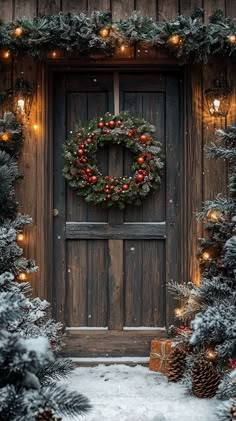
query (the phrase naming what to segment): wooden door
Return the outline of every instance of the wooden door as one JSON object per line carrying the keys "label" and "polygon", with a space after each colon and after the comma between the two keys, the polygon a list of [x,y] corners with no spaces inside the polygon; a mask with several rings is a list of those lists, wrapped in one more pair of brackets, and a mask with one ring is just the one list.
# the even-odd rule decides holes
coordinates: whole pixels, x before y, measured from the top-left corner
{"label": "wooden door", "polygon": [[[166,286],[169,279],[180,280],[181,199],[182,181],[181,167],[182,153],[180,83],[179,77],[155,72],[108,72],[104,71],[66,73],[55,77],[54,90],[54,262],[53,296],[56,317],[65,323],[67,335],[67,343],[66,352],[74,356],[143,356],[148,355],[151,338],[165,336],[165,329],[172,319],[173,305]],[[140,207],[129,206],[123,211],[116,209],[107,210],[99,206],[88,204],[73,191],[62,176],[62,145],[66,136],[75,126],[108,111],[112,112],[116,110],[128,110],[134,115],[140,115],[155,125],[157,137],[162,143],[167,158],[160,191],[149,195]],[[98,158],[98,167],[106,174],[117,176],[130,173],[131,154],[118,145],[99,149]]]}

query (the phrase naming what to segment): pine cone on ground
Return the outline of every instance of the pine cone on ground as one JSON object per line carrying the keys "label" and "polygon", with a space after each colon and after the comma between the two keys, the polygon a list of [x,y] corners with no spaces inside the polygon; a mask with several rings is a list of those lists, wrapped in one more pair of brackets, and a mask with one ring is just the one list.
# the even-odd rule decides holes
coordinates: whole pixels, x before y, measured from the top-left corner
{"label": "pine cone on ground", "polygon": [[62,421],[62,418],[59,417],[59,418],[54,415],[54,412],[50,409],[48,409],[44,411],[39,413],[35,416],[36,421]]}
{"label": "pine cone on ground", "polygon": [[200,398],[210,398],[215,396],[218,386],[220,382],[220,376],[214,366],[209,362],[205,360],[198,360],[193,364],[192,373],[192,377],[193,391],[194,395]]}
{"label": "pine cone on ground", "polygon": [[169,360],[168,380],[171,382],[178,382],[182,377],[184,373],[185,367],[186,353],[182,350],[180,348],[176,347],[177,348],[174,348],[170,355]]}

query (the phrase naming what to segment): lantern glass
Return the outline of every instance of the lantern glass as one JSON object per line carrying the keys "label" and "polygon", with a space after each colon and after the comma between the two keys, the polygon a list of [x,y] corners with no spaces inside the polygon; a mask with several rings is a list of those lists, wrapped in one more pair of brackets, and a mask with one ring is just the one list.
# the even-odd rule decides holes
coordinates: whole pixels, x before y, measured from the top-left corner
{"label": "lantern glass", "polygon": [[22,78],[16,80],[15,85],[13,89],[9,89],[6,93],[6,101],[8,109],[13,111],[17,116],[19,120],[23,120],[25,118],[29,118],[30,113],[32,105],[34,93],[34,90],[27,81]]}
{"label": "lantern glass", "polygon": [[226,117],[228,113],[230,104],[231,94],[231,89],[227,86],[227,82],[226,81],[214,80],[211,88],[205,91],[205,95],[210,115],[216,117]]}

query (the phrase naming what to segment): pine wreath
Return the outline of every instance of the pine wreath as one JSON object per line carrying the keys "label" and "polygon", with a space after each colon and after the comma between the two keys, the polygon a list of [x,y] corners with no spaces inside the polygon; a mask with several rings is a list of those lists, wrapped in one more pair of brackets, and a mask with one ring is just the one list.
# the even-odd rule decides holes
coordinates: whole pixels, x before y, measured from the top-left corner
{"label": "pine wreath", "polygon": [[[91,120],[86,128],[82,128],[71,133],[70,138],[65,142],[63,155],[65,160],[63,174],[68,181],[71,187],[75,189],[78,195],[83,196],[87,202],[92,202],[96,204],[103,204],[108,207],[116,205],[122,210],[126,204],[131,204],[140,205],[143,198],[148,194],[150,190],[158,190],[161,180],[161,171],[164,165],[160,142],[154,139],[155,127],[143,119],[130,116],[128,112],[123,112],[118,115],[114,115],[107,113],[103,116],[97,119]],[[133,154],[132,173],[132,177],[127,176],[117,177],[102,174],[97,167],[97,150],[99,145],[104,146],[109,143],[120,145],[125,147],[131,150]]]}

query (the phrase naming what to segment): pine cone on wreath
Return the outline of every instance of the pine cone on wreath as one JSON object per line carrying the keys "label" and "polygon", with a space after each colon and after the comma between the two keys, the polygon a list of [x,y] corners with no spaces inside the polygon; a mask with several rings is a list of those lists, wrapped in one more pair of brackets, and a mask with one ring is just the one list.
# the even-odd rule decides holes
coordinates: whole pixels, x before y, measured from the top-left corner
{"label": "pine cone on wreath", "polygon": [[231,417],[232,421],[236,421],[236,402],[232,407],[230,412],[232,419]]}
{"label": "pine cone on wreath", "polygon": [[51,409],[48,409],[44,411],[39,413],[35,416],[35,420],[38,421],[62,421],[62,418],[58,417],[56,417]]}
{"label": "pine cone on wreath", "polygon": [[182,350],[180,348],[176,347],[177,348],[174,348],[170,355],[169,361],[168,380],[171,382],[178,382],[182,377],[184,373],[185,367],[186,353]]}
{"label": "pine cone on wreath", "polygon": [[209,362],[205,360],[198,360],[193,364],[192,373],[192,377],[193,391],[194,395],[200,398],[210,398],[215,396],[218,386],[220,382],[220,376],[214,366]]}

